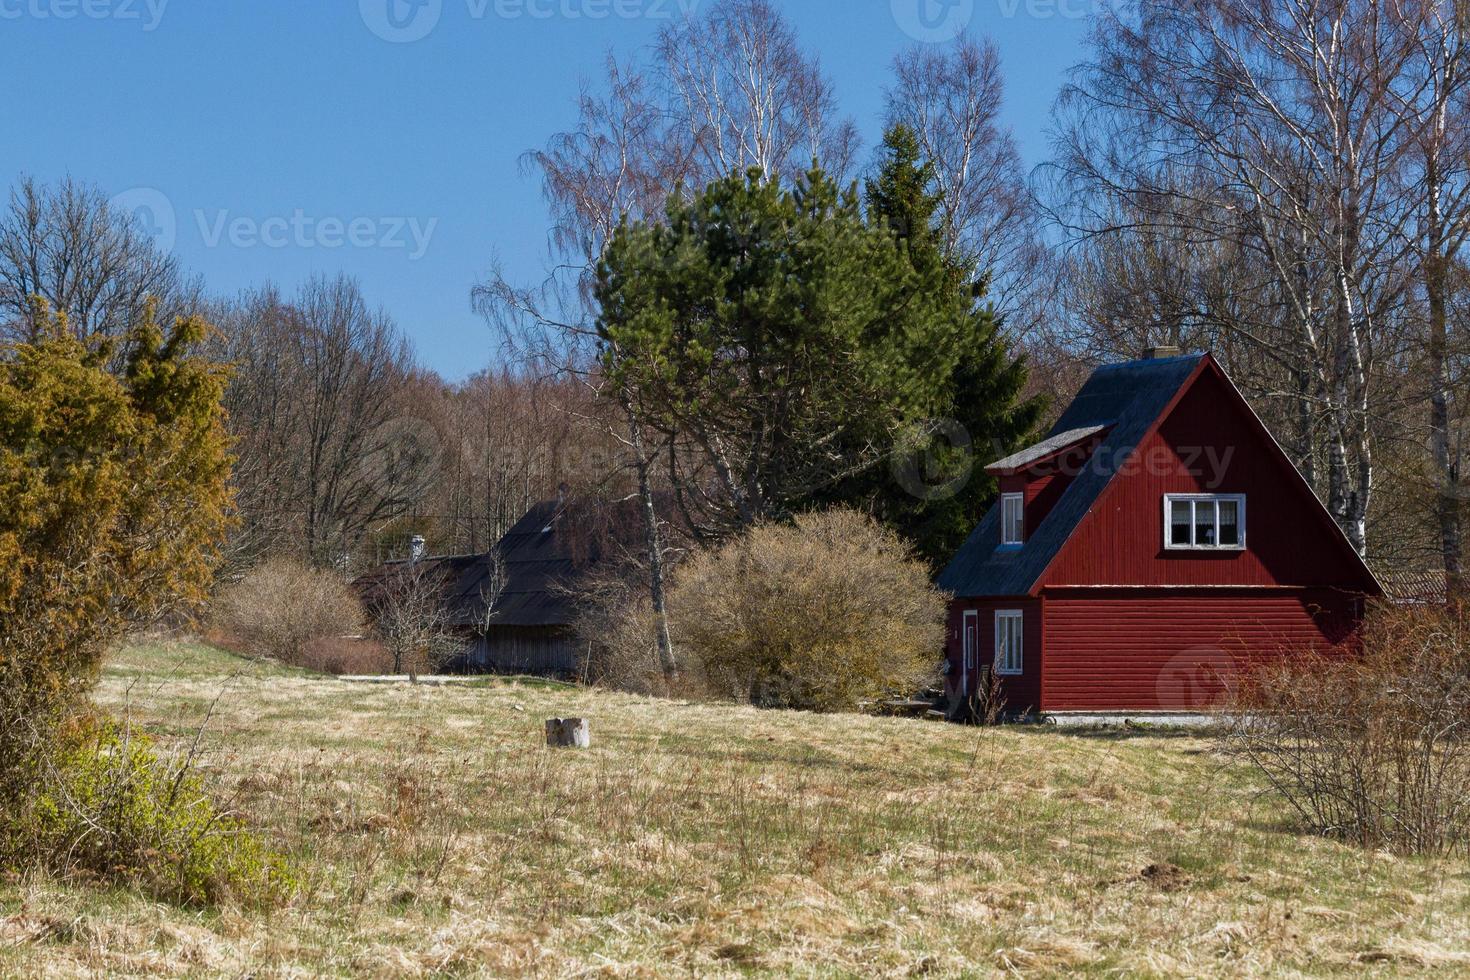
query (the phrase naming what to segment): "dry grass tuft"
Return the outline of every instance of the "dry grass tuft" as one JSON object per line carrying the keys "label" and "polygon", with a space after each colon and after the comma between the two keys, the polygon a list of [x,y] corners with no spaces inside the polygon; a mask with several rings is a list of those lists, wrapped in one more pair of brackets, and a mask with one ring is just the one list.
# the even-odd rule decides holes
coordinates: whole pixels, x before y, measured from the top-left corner
{"label": "dry grass tuft", "polygon": [[[124,649],[114,660],[100,695],[165,741],[184,738],[222,690],[203,756],[253,827],[295,854],[306,875],[295,903],[268,915],[233,908],[193,915],[137,896],[38,877],[0,882],[0,975],[316,976],[945,976],[1395,974],[1470,967],[1470,886],[1461,863],[1381,855],[1325,838],[1297,836],[1256,779],[1193,736],[971,728],[851,715],[824,716],[676,702],[527,682],[437,688],[354,685],[186,646]],[[549,753],[542,744],[542,719],[573,714],[592,719],[592,750]]]}

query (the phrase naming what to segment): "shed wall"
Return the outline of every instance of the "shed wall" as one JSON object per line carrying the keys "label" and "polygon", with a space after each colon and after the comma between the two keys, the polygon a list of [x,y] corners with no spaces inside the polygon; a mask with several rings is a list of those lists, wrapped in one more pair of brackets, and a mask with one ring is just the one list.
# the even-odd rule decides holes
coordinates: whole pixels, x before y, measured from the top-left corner
{"label": "shed wall", "polygon": [[537,675],[572,676],[579,674],[581,665],[581,645],[569,631],[561,628],[513,627],[497,627],[473,641],[467,653],[469,668],[473,671]]}

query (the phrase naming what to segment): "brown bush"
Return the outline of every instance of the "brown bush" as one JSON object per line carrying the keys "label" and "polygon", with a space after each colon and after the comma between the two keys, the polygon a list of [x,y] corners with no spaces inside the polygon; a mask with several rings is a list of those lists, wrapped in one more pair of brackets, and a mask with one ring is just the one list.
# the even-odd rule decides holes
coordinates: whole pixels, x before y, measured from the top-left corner
{"label": "brown bush", "polygon": [[694,555],[675,575],[669,605],[676,652],[682,663],[698,671],[713,692],[765,706],[827,711],[855,709],[863,702],[891,693],[910,693],[933,680],[943,645],[947,597],[932,586],[928,566],[914,559],[906,542],[865,515],[847,509],[802,515],[791,524],[763,524],[717,550]]}
{"label": "brown bush", "polygon": [[1257,767],[1310,831],[1409,853],[1440,853],[1470,850],[1470,614],[1466,610],[1378,609],[1365,626],[1361,656],[1291,653],[1248,673],[1225,707],[1224,747]]}
{"label": "brown bush", "polygon": [[590,683],[632,693],[699,699],[709,696],[696,662],[672,677],[666,675],[660,663],[655,638],[655,625],[646,568],[631,562],[606,568],[578,580],[572,592],[578,609],[572,626],[586,652],[585,677]]}
{"label": "brown bush", "polygon": [[365,617],[360,601],[337,574],[315,570],[291,559],[274,558],[256,567],[237,583],[223,590],[214,607],[216,627],[233,638],[232,646],[255,656],[269,657],[292,665],[309,666],[308,653],[313,643],[362,633]]}
{"label": "brown bush", "polygon": [[306,643],[299,666],[318,672],[337,676],[350,675],[382,675],[391,673],[394,665],[392,655],[385,646],[373,638],[346,635],[319,638]]}

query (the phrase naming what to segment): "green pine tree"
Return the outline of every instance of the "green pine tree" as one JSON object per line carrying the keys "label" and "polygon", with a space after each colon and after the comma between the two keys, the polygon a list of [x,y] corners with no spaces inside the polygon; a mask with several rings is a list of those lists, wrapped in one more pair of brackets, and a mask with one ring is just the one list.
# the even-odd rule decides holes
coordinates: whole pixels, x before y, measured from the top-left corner
{"label": "green pine tree", "polygon": [[943,394],[958,365],[964,319],[934,315],[935,295],[887,229],[868,221],[856,188],[844,189],[815,166],[793,189],[754,173],[720,179],[689,200],[672,200],[664,224],[626,224],[613,235],[600,268],[597,290],[605,371],[641,419],[678,443],[672,483],[699,511],[695,520],[715,537],[808,508],[833,486],[883,463],[895,437],[913,420],[929,417],[949,403]]}
{"label": "green pine tree", "polygon": [[[1032,436],[1045,406],[1039,398],[1022,399],[1028,373],[1024,356],[1013,355],[1001,332],[999,319],[985,299],[985,281],[976,280],[964,259],[945,255],[932,165],[924,160],[914,133],[901,123],[885,133],[883,165],[865,187],[868,221],[888,232],[913,274],[914,295],[890,325],[893,330],[915,331],[924,336],[953,338],[955,357],[927,400],[933,413],[925,419],[912,419],[906,436],[896,443],[890,467],[874,469],[842,482],[820,497],[819,503],[845,503],[867,508],[913,541],[920,553],[939,566],[949,559],[996,497],[995,481],[982,471],[985,464],[1017,448]],[[914,325],[914,317],[932,321]]]}

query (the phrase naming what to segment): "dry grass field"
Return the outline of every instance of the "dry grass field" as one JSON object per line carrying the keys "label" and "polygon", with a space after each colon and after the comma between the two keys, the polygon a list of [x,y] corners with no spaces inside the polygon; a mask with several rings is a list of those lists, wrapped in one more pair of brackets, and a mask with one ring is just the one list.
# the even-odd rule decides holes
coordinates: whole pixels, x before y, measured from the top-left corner
{"label": "dry grass field", "polygon": [[[181,751],[213,705],[202,756],[213,782],[254,827],[292,855],[305,882],[292,904],[271,912],[176,909],[128,892],[37,877],[0,883],[0,975],[342,976],[653,976],[762,974],[824,976],[1405,974],[1436,967],[1470,972],[1470,870],[1462,863],[1408,860],[1295,834],[1282,808],[1199,737],[1158,733],[966,728],[908,720],[795,714],[669,702],[533,682],[498,681],[451,687],[366,686],[255,664],[194,644],[131,645],[110,662],[98,699]],[[542,719],[571,713],[591,718],[592,750],[550,752],[542,746]]]}

